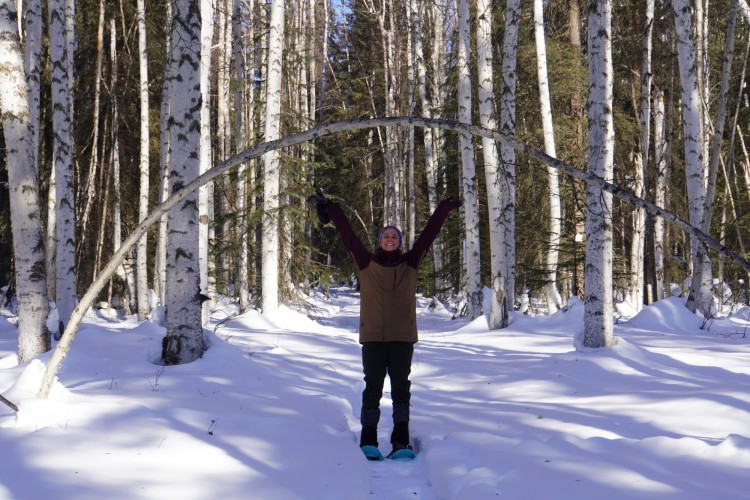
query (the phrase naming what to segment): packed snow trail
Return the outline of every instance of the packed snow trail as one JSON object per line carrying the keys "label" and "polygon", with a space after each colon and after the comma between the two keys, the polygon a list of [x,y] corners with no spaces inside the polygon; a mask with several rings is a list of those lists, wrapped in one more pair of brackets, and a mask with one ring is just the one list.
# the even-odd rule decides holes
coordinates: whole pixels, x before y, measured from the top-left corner
{"label": "packed snow trail", "polygon": [[[147,323],[90,310],[48,401],[35,399],[47,355],[19,366],[16,360],[17,338],[13,313],[0,314],[0,393],[19,403],[19,413],[0,407],[0,500],[107,498],[113,500],[256,498],[279,500],[448,500],[512,498],[607,500],[746,500],[750,461],[750,307],[703,324],[677,297],[659,301],[632,318],[624,313],[615,328],[619,341],[612,349],[577,351],[573,339],[582,329],[582,303],[573,301],[568,309],[544,318],[514,314],[508,330],[488,331],[486,319],[452,321],[444,308],[428,309],[428,300],[418,300],[419,341],[413,361],[411,433],[420,450],[414,462],[367,462],[358,447],[362,379],[361,350],[357,336],[358,296],[346,287],[308,297],[311,307],[302,313],[285,308],[270,317],[253,310],[240,315],[234,302],[221,301],[205,331],[210,347],[202,358],[186,365],[163,367],[158,362],[164,330],[157,318]],[[391,408],[388,392],[384,395],[379,439],[383,453],[390,452]]]}

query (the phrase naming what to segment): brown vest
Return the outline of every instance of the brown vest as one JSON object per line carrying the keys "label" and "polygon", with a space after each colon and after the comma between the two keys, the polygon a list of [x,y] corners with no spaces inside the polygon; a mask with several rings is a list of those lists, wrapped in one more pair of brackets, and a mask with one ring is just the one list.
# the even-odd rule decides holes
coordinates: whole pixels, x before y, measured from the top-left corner
{"label": "brown vest", "polygon": [[404,262],[392,267],[386,267],[372,261],[369,266],[360,272],[360,288],[361,294],[360,325],[359,342],[378,341],[395,341],[414,342],[418,341],[416,317],[416,298],[417,270]]}

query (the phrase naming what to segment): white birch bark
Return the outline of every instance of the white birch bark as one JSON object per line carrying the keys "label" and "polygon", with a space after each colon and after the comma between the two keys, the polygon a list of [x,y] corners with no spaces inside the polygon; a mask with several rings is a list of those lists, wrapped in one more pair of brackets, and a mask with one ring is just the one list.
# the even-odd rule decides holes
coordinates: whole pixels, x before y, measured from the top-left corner
{"label": "white birch bark", "polygon": [[[117,253],[121,245],[122,239],[121,194],[121,175],[118,133],[119,123],[119,106],[117,98],[118,72],[116,25],[113,19],[110,25],[110,58],[112,71],[110,77],[110,91],[113,95],[112,102],[112,127],[111,132],[112,152],[111,165],[113,184],[113,223],[112,250]],[[136,296],[135,283],[132,266],[132,260],[129,255],[124,261],[123,265],[119,266],[116,271],[118,276],[125,285],[125,296],[121,298],[120,303],[125,314],[130,314],[132,299]]]}
{"label": "white birch bark", "polygon": [[[646,212],[642,207],[633,207],[632,214],[632,219],[629,272],[630,276],[628,287],[628,300],[635,310],[639,311],[643,308],[644,270],[644,259]],[[640,151],[632,155],[634,173],[632,191],[635,196],[643,198],[645,191],[644,163]]]}
{"label": "white birch bark", "polygon": [[[170,65],[166,63],[164,80],[162,86],[160,113],[160,141],[159,164],[160,171],[159,202],[163,203],[169,195],[170,147],[170,136],[167,123],[171,114],[171,90],[172,69]],[[166,303],[166,273],[168,226],[168,216],[164,215],[158,222],[156,251],[154,267],[154,289],[159,302],[163,307]],[[171,52],[171,27],[167,31],[165,46],[167,55]],[[171,21],[172,17],[171,2],[166,2],[166,18]]]}
{"label": "white birch bark", "polygon": [[703,212],[703,220],[701,226],[702,231],[708,233],[710,229],[712,208],[714,202],[717,176],[721,155],[722,137],[723,139],[727,110],[727,102],[729,91],[729,79],[734,53],[735,29],[737,9],[737,3],[732,1],[727,16],[726,48],[723,57],[723,65],[716,120],[713,130],[713,143],[709,158],[708,171],[708,177],[706,187],[706,195]]}
{"label": "white birch bark", "polygon": [[[655,195],[655,205],[661,208],[666,208],[666,197],[668,173],[666,128],[665,127],[665,111],[664,96],[662,90],[656,90],[654,100],[655,109],[654,116],[654,149],[655,153],[654,162],[656,170]],[[665,288],[665,268],[664,264],[665,248],[665,223],[662,217],[654,217],[654,256],[656,299],[660,300],[666,297]]]}
{"label": "white birch bark", "polygon": [[[428,4],[425,0],[410,0],[411,15],[414,32],[414,44],[417,85],[417,89],[419,96],[422,116],[426,118],[432,118],[432,104],[427,94],[427,77],[425,60],[427,59],[423,42],[423,29],[422,18],[425,17]],[[435,153],[434,132],[432,128],[424,128],[423,135],[426,180],[427,184],[429,209],[430,213],[434,212],[438,204],[437,175],[437,157]],[[443,269],[442,246],[439,236],[433,241],[432,252],[434,269],[439,272]],[[442,280],[438,277],[435,284],[439,291],[442,287]]]}
{"label": "white birch bark", "polygon": [[[211,50],[214,31],[214,0],[200,0],[201,17],[200,74],[201,107],[200,112],[200,175],[211,169],[212,155],[210,103],[212,61],[212,54]],[[213,239],[213,229],[212,224],[214,216],[213,203],[214,183],[207,183],[198,193],[198,230],[200,274],[200,292],[210,298],[202,303],[202,314],[203,322],[207,321],[210,309],[215,299],[215,282],[212,272],[214,268],[209,252],[210,243]]]}
{"label": "white birch bark", "polygon": [[27,0],[25,15],[24,65],[28,96],[29,119],[31,130],[31,142],[30,151],[32,155],[32,165],[35,170],[39,170],[39,145],[41,76],[42,65],[41,60],[43,17],[42,0]]}
{"label": "white birch bark", "polygon": [[[199,176],[200,121],[201,89],[200,81],[201,63],[201,15],[200,0],[176,0],[173,4],[173,16],[170,35],[172,47],[168,62],[171,66],[171,118],[169,122],[171,152],[170,189],[173,194]],[[168,225],[167,277],[166,286],[167,332],[162,345],[163,362],[168,365],[188,363],[200,358],[205,350],[201,318],[197,225],[197,195],[192,194],[171,210]]]}
{"label": "white birch bark", "polygon": [[[508,143],[501,143],[500,147],[502,175],[499,181],[501,214],[500,215],[500,245],[498,268],[504,282],[503,287],[507,311],[513,308],[515,300],[516,256],[515,247],[515,238],[516,156],[515,151]],[[500,129],[504,133],[515,137],[516,129],[517,48],[520,13],[520,0],[508,0],[506,8],[506,19],[503,46],[502,77],[502,91],[500,117]],[[503,328],[508,326],[508,315],[504,314]]]}
{"label": "white birch bark", "polygon": [[[140,181],[138,220],[142,221],[147,217],[149,209],[149,166],[150,162],[149,147],[150,142],[149,123],[149,98],[148,61],[145,10],[145,0],[137,0],[137,17],[139,48],[139,79],[140,113],[140,157],[139,161]],[[137,288],[137,314],[140,321],[147,319],[150,311],[150,306],[148,296],[148,283],[147,260],[148,256],[147,233],[138,241],[137,250],[136,278]]]}
{"label": "white birch bark", "polygon": [[738,6],[740,11],[742,15],[745,19],[748,24],[750,24],[750,7],[747,2],[746,0],[738,0]]}
{"label": "white birch bark", "polygon": [[70,78],[73,64],[73,45],[74,34],[69,32],[72,25],[74,13],[68,2],[64,0],[52,0],[49,4],[49,19],[52,101],[52,121],[54,133],[53,154],[53,166],[55,170],[56,234],[56,303],[59,321],[56,337],[60,336],[75,307],[76,301],[76,281],[75,258],[76,241],[75,230],[75,193],[73,185],[73,150],[72,117],[73,83]]}
{"label": "white birch bark", "polygon": [[99,128],[101,101],[101,89],[103,54],[103,38],[105,19],[105,0],[100,0],[97,30],[95,73],[93,104],[93,109],[91,121],[93,125],[92,132],[91,154],[89,163],[89,167],[85,184],[85,193],[81,192],[84,186],[83,181],[79,186],[78,204],[77,209],[81,211],[78,216],[80,220],[80,248],[86,248],[86,237],[90,234],[89,227],[89,220],[93,207],[94,199],[96,195],[96,184],[99,168]]}
{"label": "white birch bark", "polygon": [[[265,314],[274,313],[279,308],[279,195],[280,177],[278,152],[274,151],[264,155],[264,191],[262,229],[263,238],[262,247],[262,309]],[[265,141],[275,140],[280,137],[281,115],[282,55],[284,32],[284,2],[280,0],[272,0],[271,5],[267,69]]]}
{"label": "white birch bark", "polygon": [[[549,226],[549,246],[546,257],[545,270],[546,277],[545,294],[547,301],[548,313],[552,314],[562,307],[562,300],[557,288],[557,268],[558,264],[561,226],[561,210],[558,175],[556,170],[548,168],[549,198],[550,211]],[[544,30],[543,0],[534,0],[535,41],[537,60],[537,69],[545,152],[552,157],[556,157],[556,152],[550,95],[546,56],[546,44]]]}
{"label": "white birch bark", "polygon": [[[235,128],[237,148],[240,152],[249,146],[245,123],[245,102],[246,82],[251,81],[246,73],[245,54],[246,49],[243,40],[243,30],[246,20],[243,14],[243,0],[233,0],[233,9],[232,28],[236,85],[235,94]],[[243,163],[238,169],[237,177],[236,196],[237,224],[239,228],[239,247],[237,267],[237,290],[239,297],[240,309],[243,313],[249,309],[250,305],[248,268],[249,264],[249,247],[247,221],[247,167]],[[248,7],[252,10],[252,0],[251,0]]]}
{"label": "white birch bark", "polygon": [[24,65],[16,22],[17,15],[14,2],[0,3],[0,82],[0,102],[8,168],[8,187],[10,199],[18,320],[18,361],[22,363],[50,350],[50,337],[46,322],[49,310],[45,269],[45,261],[39,202],[37,171],[34,162],[36,156],[33,150],[33,130],[30,123],[28,90],[24,74]]}
{"label": "white birch bark", "polygon": [[[706,196],[705,181],[703,166],[703,153],[701,99],[697,76],[697,65],[692,33],[690,6],[686,0],[673,0],[673,6],[680,78],[686,177],[689,219],[694,227],[701,227]],[[691,236],[691,260],[693,264],[693,276],[687,306],[691,311],[699,311],[706,317],[711,317],[713,304],[712,281],[709,255],[707,250],[695,237]]]}
{"label": "white birch bark", "polygon": [[[482,138],[482,150],[485,172],[489,221],[490,257],[493,294],[490,307],[489,328],[493,330],[507,326],[509,309],[506,297],[506,269],[501,267],[504,261],[501,255],[504,251],[503,244],[502,195],[501,188],[505,177],[500,167],[497,144],[493,139]],[[491,2],[487,0],[477,0],[477,50],[479,117],[481,126],[493,130],[497,129],[494,99],[494,93],[492,43],[492,19]]]}
{"label": "white birch bark", "polygon": [[[217,62],[215,66],[217,82],[216,89],[216,142],[218,149],[216,156],[216,161],[222,161],[230,156],[231,149],[232,125],[230,115],[230,71],[232,50],[231,21],[232,12],[230,0],[221,0],[217,8],[217,42],[215,49]],[[224,176],[220,182],[221,190],[218,204],[223,222],[220,228],[220,235],[221,245],[225,248],[232,248],[233,232],[233,226],[231,217],[232,207],[231,201],[233,184],[229,176]],[[217,259],[224,294],[229,295],[229,285],[233,282],[234,250],[226,250],[218,253]]]}
{"label": "white birch bark", "polygon": [[[616,341],[613,332],[613,308],[612,275],[613,254],[612,241],[612,195],[592,183],[587,183],[587,193],[585,289],[583,346],[591,348],[611,347]],[[613,76],[611,46],[611,0],[589,0],[588,30],[589,90],[588,101],[588,122],[589,126],[587,171],[611,183],[613,176],[614,139],[613,114]]]}
{"label": "white birch bark", "polygon": [[[477,201],[476,170],[472,137],[468,134],[462,133],[459,137],[459,145],[461,152],[462,174],[461,180],[465,229],[466,290],[469,320],[473,320],[482,314],[483,295],[482,290],[479,230],[479,219]],[[458,0],[458,58],[457,62],[458,80],[458,118],[461,123],[472,124],[472,112],[471,79],[469,62],[470,48],[470,16],[468,0]]]}
{"label": "white birch bark", "polygon": [[[640,156],[635,158],[634,195],[642,197],[645,190],[645,172],[649,163],[650,140],[652,72],[651,68],[654,13],[655,0],[646,0],[645,6],[643,35],[641,49],[641,90],[639,112],[640,136]],[[634,207],[633,214],[633,235],[631,243],[630,270],[630,303],[638,310],[642,309],[643,302],[644,274],[644,259],[646,214],[643,209]]]}

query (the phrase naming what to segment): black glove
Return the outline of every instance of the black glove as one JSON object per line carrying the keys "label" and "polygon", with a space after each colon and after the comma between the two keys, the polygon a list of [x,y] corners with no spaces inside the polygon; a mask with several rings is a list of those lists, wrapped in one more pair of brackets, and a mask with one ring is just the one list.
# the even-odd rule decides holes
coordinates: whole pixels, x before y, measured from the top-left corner
{"label": "black glove", "polygon": [[321,225],[324,225],[331,221],[326,211],[326,207],[331,204],[331,200],[326,197],[325,196],[322,189],[318,188],[315,194],[308,197],[308,202],[311,204],[315,204],[316,206],[317,215]]}
{"label": "black glove", "polygon": [[458,199],[451,197],[447,197],[444,201],[450,204],[450,206],[454,209],[458,209],[462,206],[462,202]]}

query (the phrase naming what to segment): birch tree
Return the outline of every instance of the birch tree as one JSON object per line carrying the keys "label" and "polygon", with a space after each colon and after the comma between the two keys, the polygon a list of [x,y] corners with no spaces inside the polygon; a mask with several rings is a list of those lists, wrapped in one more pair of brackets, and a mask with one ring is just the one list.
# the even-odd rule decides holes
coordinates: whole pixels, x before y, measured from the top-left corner
{"label": "birch tree", "polygon": [[[505,179],[500,167],[497,144],[493,139],[482,138],[482,151],[485,171],[489,220],[490,254],[492,289],[491,312],[488,321],[490,329],[497,329],[507,326],[509,310],[506,294],[507,269],[502,267],[505,260],[502,256],[504,249],[502,207],[502,185]],[[477,0],[477,50],[479,117],[481,126],[493,130],[497,128],[494,93],[492,43],[492,19],[491,2],[487,0]]]}
{"label": "birch tree", "polygon": [[[468,310],[468,316],[471,321],[481,315],[483,302],[479,237],[479,218],[477,202],[476,169],[472,137],[468,134],[462,132],[459,136],[459,144],[461,156],[462,172],[461,184],[462,188],[465,231],[464,256],[466,264],[466,283]],[[461,123],[472,124],[472,115],[471,77],[469,64],[470,48],[470,16],[468,0],[458,0],[458,58],[457,62],[458,80],[458,118]]]}
{"label": "birch tree", "polygon": [[[545,293],[549,314],[555,313],[562,305],[562,300],[557,288],[557,270],[559,255],[561,224],[561,211],[558,175],[556,170],[548,168],[549,198],[550,211],[549,224],[549,245],[545,267],[546,280]],[[552,157],[556,157],[556,152],[547,67],[546,45],[544,27],[543,0],[534,0],[535,43],[537,58],[537,70],[545,152]]]}
{"label": "birch tree", "polygon": [[[140,119],[140,157],[139,161],[140,181],[138,220],[142,221],[147,217],[149,209],[149,167],[150,161],[149,146],[150,142],[149,121],[149,95],[148,62],[146,24],[145,0],[137,0],[137,17],[139,48],[139,75]],[[142,321],[148,318],[149,313],[147,259],[148,255],[147,232],[138,242],[137,249],[136,279],[137,287],[137,303],[138,319]]]}
{"label": "birch tree", "polygon": [[[654,0],[646,0],[646,6],[641,50],[640,93],[639,119],[640,131],[640,153],[634,155],[634,179],[633,194],[641,198],[645,191],[645,171],[649,163],[651,110],[651,97],[652,75],[651,65],[654,12]],[[631,243],[629,296],[630,302],[637,311],[643,307],[644,269],[644,258],[646,213],[642,208],[634,207],[632,215],[633,219],[633,230]]]}
{"label": "birch tree", "polygon": [[[612,235],[612,195],[589,181],[587,185],[587,194],[585,288],[583,346],[591,348],[611,347],[615,342],[613,331],[613,303],[612,280],[613,258]],[[613,114],[613,74],[611,48],[611,0],[590,0],[588,23],[589,90],[588,101],[588,121],[589,125],[587,171],[609,182],[613,180],[614,137]]]}
{"label": "birch tree", "polygon": [[75,223],[75,203],[72,122],[73,124],[73,82],[71,78],[73,62],[74,33],[73,28],[74,14],[72,2],[61,0],[53,0],[48,4],[51,78],[52,124],[54,136],[53,145],[53,167],[55,171],[56,267],[56,295],[55,299],[59,320],[58,330],[55,334],[57,339],[61,335],[76,305],[76,280],[75,257],[76,244]]}
{"label": "birch tree", "polygon": [[[503,142],[500,146],[501,162],[501,176],[499,180],[500,199],[499,203],[501,208],[499,242],[499,258],[498,267],[507,312],[513,307],[515,299],[516,258],[515,245],[516,161],[516,153],[509,143]],[[510,136],[515,136],[516,128],[516,101],[518,33],[520,14],[520,0],[508,0],[506,8],[506,17],[503,46],[501,107],[500,114],[500,131]],[[501,328],[508,327],[508,313],[504,312]]]}
{"label": "birch tree", "polygon": [[[201,62],[201,15],[200,0],[174,0],[173,5],[173,17],[170,28],[171,51],[168,61],[171,78],[171,116],[168,124],[170,136],[171,158],[169,183],[171,192],[175,193],[199,176],[200,120],[201,92],[200,80]],[[162,344],[162,358],[166,365],[189,363],[202,356],[205,350],[201,318],[201,302],[199,282],[199,263],[197,229],[197,196],[193,193],[171,210],[168,225],[168,252],[166,288],[167,332]]]}
{"label": "birch tree", "polygon": [[50,349],[50,337],[46,322],[49,310],[47,296],[44,248],[39,204],[37,172],[34,162],[33,129],[30,122],[28,90],[24,75],[24,65],[16,23],[17,15],[14,2],[3,2],[0,6],[0,82],[0,107],[7,159],[13,245],[19,337],[18,360],[22,363]]}
{"label": "birch tree", "polygon": [[[263,235],[262,250],[262,311],[267,314],[275,312],[279,306],[279,191],[280,179],[278,151],[273,151],[263,156],[264,168],[264,190],[262,231]],[[284,2],[280,0],[272,0],[271,4],[267,72],[265,140],[270,141],[280,138],[281,116],[282,56],[284,33]]]}
{"label": "birch tree", "polygon": [[[433,115],[432,103],[427,94],[426,49],[423,43],[423,26],[422,19],[426,16],[429,3],[424,0],[410,0],[411,20],[414,32],[414,45],[416,72],[416,84],[420,102],[422,116],[429,119]],[[438,156],[435,150],[435,130],[426,127],[423,132],[425,171],[429,209],[431,214],[436,209],[438,202]],[[434,268],[440,271],[443,267],[442,246],[439,235],[432,244],[432,251]],[[439,277],[436,281],[436,289],[443,288]]]}
{"label": "birch tree", "polygon": [[[689,219],[695,227],[701,227],[706,197],[703,156],[701,100],[697,76],[696,58],[693,40],[690,5],[686,0],[672,0],[673,7],[680,79],[684,147]],[[693,265],[693,275],[687,305],[691,311],[700,311],[706,318],[713,314],[712,280],[710,258],[707,250],[695,237],[691,236],[691,258]]]}
{"label": "birch tree", "polygon": [[[170,64],[165,64],[165,73],[162,86],[160,112],[159,163],[160,174],[159,195],[159,202],[163,203],[169,195],[170,134],[168,128],[168,121],[171,114],[171,92],[172,68]],[[154,288],[160,303],[163,307],[166,303],[166,272],[168,225],[168,218],[165,214],[158,223],[157,232],[156,254],[154,261]],[[171,54],[171,28],[168,27],[165,42],[166,54]],[[166,19],[171,22],[172,14],[171,2],[166,2]]]}
{"label": "birch tree", "polygon": [[42,0],[26,0],[25,18],[24,65],[28,96],[29,122],[31,129],[31,137],[30,152],[32,156],[32,166],[37,172],[39,168],[39,137],[41,106],[40,98],[41,92],[41,59],[43,23]]}
{"label": "birch tree", "polygon": [[[243,41],[243,30],[246,20],[243,15],[243,0],[233,0],[233,7],[232,28],[236,85],[234,98],[235,102],[235,129],[237,150],[245,150],[249,145],[245,115],[247,111],[245,97],[248,87],[245,83],[249,76],[246,71],[245,48]],[[247,218],[247,166],[243,164],[238,167],[236,193],[240,249],[238,253],[237,274],[237,286],[241,313],[247,311],[250,306],[248,269],[249,265],[249,258]],[[252,13],[253,5],[253,0],[249,0],[248,10]],[[253,29],[251,21],[249,29]],[[252,35],[248,38],[252,40]]]}
{"label": "birch tree", "polygon": [[[667,147],[668,148],[665,124],[665,112],[664,95],[660,89],[656,89],[654,100],[654,163],[656,171],[656,179],[654,189],[655,197],[654,201],[656,206],[662,208],[666,207],[667,180],[668,176]],[[665,226],[664,219],[660,217],[654,217],[654,254],[655,276],[655,287],[656,301],[665,298],[665,269],[664,265],[665,245]]]}
{"label": "birch tree", "polygon": [[[201,105],[200,112],[200,152],[199,173],[203,174],[212,167],[211,117],[210,110],[211,98],[212,50],[214,28],[214,0],[200,0],[201,15],[200,76]],[[215,283],[213,273],[214,268],[210,254],[210,243],[213,239],[214,229],[212,224],[214,217],[213,203],[214,199],[214,183],[211,182],[202,187],[198,195],[198,233],[200,281],[200,291],[210,299],[203,302],[202,311],[203,321],[207,320],[210,306],[213,304],[215,296]]]}

